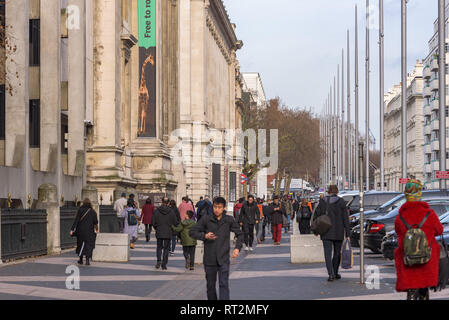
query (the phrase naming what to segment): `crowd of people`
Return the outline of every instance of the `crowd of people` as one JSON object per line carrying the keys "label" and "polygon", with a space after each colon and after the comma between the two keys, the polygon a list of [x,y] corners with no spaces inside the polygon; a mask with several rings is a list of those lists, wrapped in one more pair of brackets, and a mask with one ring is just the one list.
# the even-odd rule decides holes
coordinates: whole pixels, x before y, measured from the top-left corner
{"label": "crowd of people", "polygon": [[[266,235],[271,234],[274,245],[281,245],[282,228],[286,234],[291,231],[291,222],[296,220],[300,234],[313,234],[322,238],[326,266],[330,281],[342,279],[339,273],[343,240],[349,241],[349,213],[345,201],[338,195],[339,191],[336,185],[330,185],[327,191],[327,196],[322,195],[317,203],[312,203],[306,199],[296,200],[285,195],[281,198],[275,195],[272,199],[262,199],[249,195],[246,200],[242,198],[233,207],[233,216],[226,214],[226,199],[217,196],[212,203],[208,196],[203,197],[194,205],[192,200],[185,196],[178,207],[174,200],[164,197],[160,206],[156,208],[148,198],[141,210],[133,194],[126,198],[126,194],[116,201],[114,207],[118,215],[121,232],[129,235],[131,250],[135,247],[138,235],[138,228],[141,223],[145,226],[145,238],[148,243],[154,228],[157,241],[157,269],[167,270],[169,256],[174,254],[178,241],[182,244],[186,270],[194,270],[197,240],[204,241],[203,261],[207,283],[207,295],[209,300],[229,300],[229,277],[231,250],[230,232],[235,233],[235,246],[232,253],[233,260],[238,257],[242,249],[252,253],[256,240],[259,245],[266,240]],[[395,259],[397,276],[396,291],[407,292],[407,300],[429,300],[429,288],[445,287],[447,280],[447,275],[442,281],[441,272],[440,251],[447,250],[438,244],[435,238],[443,233],[443,227],[437,216],[427,203],[421,201],[422,185],[419,180],[411,180],[405,187],[406,202],[402,205],[395,223],[395,228],[399,241],[399,246],[395,253]],[[70,235],[77,237],[77,247],[76,252],[79,257],[79,264],[90,264],[98,230],[98,218],[89,199],[85,199],[76,216]],[[216,291],[217,277],[219,281],[219,295]]]}

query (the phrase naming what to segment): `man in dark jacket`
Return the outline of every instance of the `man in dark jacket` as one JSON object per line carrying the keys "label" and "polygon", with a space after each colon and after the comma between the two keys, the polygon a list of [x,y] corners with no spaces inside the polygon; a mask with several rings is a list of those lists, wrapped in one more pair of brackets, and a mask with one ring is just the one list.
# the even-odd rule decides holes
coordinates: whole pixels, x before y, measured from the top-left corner
{"label": "man in dark jacket", "polygon": [[254,196],[250,195],[248,197],[248,201],[244,203],[240,211],[239,222],[243,229],[244,234],[245,250],[253,251],[254,233],[254,229],[256,224],[260,223],[260,212],[256,202],[254,200]]}
{"label": "man in dark jacket", "polygon": [[152,224],[156,231],[157,245],[157,261],[156,268],[159,269],[162,265],[162,270],[167,270],[167,266],[170,247],[171,240],[173,234],[172,225],[177,225],[181,222],[177,218],[175,212],[169,206],[169,199],[165,196],[162,201],[162,205],[155,210],[152,220]]}
{"label": "man in dark jacket", "polygon": [[284,206],[281,205],[279,200],[279,196],[275,196],[269,212],[270,212],[271,218],[274,245],[281,245],[282,227],[284,219],[287,215],[286,210],[285,212]]}
{"label": "man in dark jacket", "polygon": [[214,198],[213,210],[214,214],[211,216],[207,216],[200,220],[190,231],[190,236],[195,239],[204,241],[204,254],[203,261],[206,275],[207,285],[207,292],[208,300],[217,300],[216,284],[217,280],[217,273],[219,280],[219,296],[220,300],[230,300],[229,285],[230,257],[230,233],[233,232],[237,237],[236,246],[233,252],[233,259],[237,258],[242,248],[243,238],[243,234],[238,224],[232,216],[228,216],[225,211],[226,205],[226,200],[220,197]]}
{"label": "man in dark jacket", "polygon": [[263,220],[262,231],[261,241],[264,242],[265,240],[266,232],[266,228],[267,226],[270,227],[271,221],[271,199],[268,199],[268,201],[263,203],[262,210],[264,218]]}
{"label": "man in dark jacket", "polygon": [[[332,281],[341,279],[341,277],[338,273],[341,257],[341,252],[343,241],[345,238],[349,240],[350,233],[349,222],[349,214],[346,207],[346,202],[341,198],[337,196],[339,191],[337,185],[330,185],[328,191],[329,195],[320,201],[314,215],[313,219],[314,221],[320,216],[328,214],[332,225],[328,232],[320,236],[323,243],[326,265],[329,276],[328,281]],[[333,252],[333,258],[332,255],[332,250]]]}

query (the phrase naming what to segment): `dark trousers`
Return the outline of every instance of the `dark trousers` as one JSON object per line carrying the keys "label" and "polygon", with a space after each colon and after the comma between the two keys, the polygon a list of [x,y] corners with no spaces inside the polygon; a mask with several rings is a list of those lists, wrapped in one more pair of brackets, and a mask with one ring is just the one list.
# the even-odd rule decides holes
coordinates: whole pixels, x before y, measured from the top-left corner
{"label": "dark trousers", "polygon": [[207,284],[207,294],[208,300],[218,300],[216,287],[217,279],[218,274],[219,286],[219,300],[230,300],[229,279],[230,264],[225,264],[221,266],[215,265],[213,266],[205,265],[205,269]]}
{"label": "dark trousers", "polygon": [[299,226],[300,234],[307,234],[307,235],[311,233],[310,219],[301,219],[299,223]]}
{"label": "dark trousers", "polygon": [[263,220],[262,229],[261,240],[264,240],[266,235],[266,228],[268,224],[268,222],[266,218]]}
{"label": "dark trousers", "polygon": [[124,224],[125,218],[121,217],[118,217],[119,233],[123,233],[124,228]]}
{"label": "dark trousers", "polygon": [[177,236],[175,235],[173,235],[171,241],[171,250],[170,250],[173,254],[176,248],[177,238]]}
{"label": "dark trousers", "polygon": [[252,224],[246,224],[246,222],[243,226],[244,238],[245,245],[248,247],[252,247],[253,246],[254,236],[254,227],[256,227]]}
{"label": "dark trousers", "polygon": [[152,225],[150,224],[145,224],[145,232],[146,240],[149,241],[151,236],[152,229]]}
{"label": "dark trousers", "polygon": [[[335,277],[338,273],[340,263],[341,259],[341,253],[342,245],[343,241],[337,240],[323,240],[323,244],[326,264],[329,276],[333,276]],[[332,254],[332,250],[333,252],[333,257]]]}
{"label": "dark trousers", "polygon": [[194,246],[183,246],[183,253],[186,260],[186,261],[190,261],[190,267],[194,267],[195,263],[195,255],[196,247]]}
{"label": "dark trousers", "polygon": [[170,245],[170,239],[157,239],[157,262],[162,262],[162,266],[167,266],[169,253]]}

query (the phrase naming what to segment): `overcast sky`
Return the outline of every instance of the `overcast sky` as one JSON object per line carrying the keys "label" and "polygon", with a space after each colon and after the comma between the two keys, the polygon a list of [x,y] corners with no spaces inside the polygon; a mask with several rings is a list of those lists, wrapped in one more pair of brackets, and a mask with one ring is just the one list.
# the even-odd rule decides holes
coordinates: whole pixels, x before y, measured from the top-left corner
{"label": "overcast sky", "polygon": [[[228,11],[231,21],[237,25],[236,36],[244,42],[244,46],[238,53],[242,72],[260,72],[268,99],[278,96],[290,107],[310,107],[317,113],[321,113],[333,79],[337,72],[337,65],[341,63],[342,48],[346,49],[346,33],[349,28],[351,43],[351,81],[354,81],[354,19],[355,5],[358,4],[359,38],[359,55],[360,107],[361,130],[364,131],[365,111],[365,0],[223,0]],[[428,42],[433,34],[433,24],[438,15],[437,0],[408,0],[408,72],[412,71],[417,59],[424,59],[428,54]],[[385,14],[385,90],[401,82],[401,0],[384,0]],[[378,31],[376,27],[378,19],[378,0],[371,0],[372,12],[376,14],[372,22],[374,26],[370,32],[371,83],[370,88],[370,127],[376,138],[377,148],[379,147],[379,66]],[[352,91],[352,103],[354,99]]]}

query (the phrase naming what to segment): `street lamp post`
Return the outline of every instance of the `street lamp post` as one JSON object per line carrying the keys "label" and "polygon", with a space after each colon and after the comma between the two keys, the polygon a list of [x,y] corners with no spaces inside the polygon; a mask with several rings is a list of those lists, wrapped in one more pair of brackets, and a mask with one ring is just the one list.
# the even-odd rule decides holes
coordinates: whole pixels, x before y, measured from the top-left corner
{"label": "street lamp post", "polygon": [[402,174],[402,178],[405,179],[407,178],[407,98],[407,37],[406,39],[407,33],[407,20],[406,22],[407,14],[407,0],[401,0],[401,39],[401,60],[402,64],[401,68],[402,74],[402,91],[401,104],[402,108],[401,117],[401,152]]}
{"label": "street lamp post", "polygon": [[[364,268],[365,264],[364,257],[364,192],[363,188],[360,188],[360,283],[363,284],[365,283]],[[359,162],[362,168],[363,167],[364,155],[364,144],[362,140],[359,145],[359,151],[360,149],[359,158]],[[360,185],[363,186],[363,170],[360,170],[360,175],[359,179],[360,181]]]}
{"label": "street lamp post", "polygon": [[[446,101],[446,55],[445,42],[446,38],[445,23],[446,19],[445,14],[445,0],[438,0],[438,13],[439,19],[438,23],[439,41],[439,88],[439,114],[440,152],[440,171],[446,171]],[[440,189],[446,189],[446,179],[440,179]]]}
{"label": "street lamp post", "polygon": [[[358,54],[359,56],[358,49],[358,9],[356,4],[355,9],[355,57],[354,55],[355,61],[355,140],[354,144],[355,148],[355,177],[356,183],[359,177],[359,173],[362,168],[357,160],[358,151],[359,145],[359,81],[358,58]],[[360,190],[363,188],[363,184],[357,183],[357,189]]]}
{"label": "street lamp post", "polygon": [[366,0],[366,61],[365,65],[366,85],[365,101],[366,107],[365,114],[366,120],[365,126],[366,142],[366,161],[365,159],[366,167],[366,190],[369,191],[370,189],[370,184],[369,163],[370,159],[369,154],[369,133],[370,123],[369,125],[370,117],[370,113],[369,115],[370,109],[370,74],[369,76],[370,70],[370,52],[369,33],[370,35],[369,28],[369,21],[370,17],[369,10],[369,0]]}
{"label": "street lamp post", "polygon": [[379,0],[379,48],[380,70],[380,86],[379,90],[380,94],[379,98],[380,100],[380,158],[380,182],[381,186],[380,190],[383,191],[385,190],[384,167],[384,112],[385,108],[384,95],[384,22],[383,16],[384,12],[383,7],[383,0]]}

